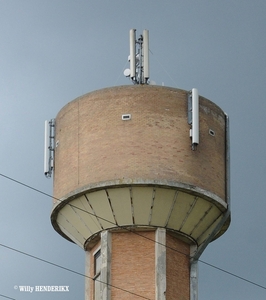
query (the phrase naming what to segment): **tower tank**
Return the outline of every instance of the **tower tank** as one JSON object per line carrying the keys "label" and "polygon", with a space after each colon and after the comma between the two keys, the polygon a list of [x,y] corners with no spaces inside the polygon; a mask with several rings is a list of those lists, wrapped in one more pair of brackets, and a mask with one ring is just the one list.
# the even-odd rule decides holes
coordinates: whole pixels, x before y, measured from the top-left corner
{"label": "tower tank", "polygon": [[[86,299],[97,299],[99,292],[102,299],[125,299],[124,290],[129,291],[126,299],[136,299],[135,293],[149,299],[196,299],[192,291],[196,276],[191,267],[209,242],[217,238],[225,232],[230,222],[229,189],[229,160],[228,117],[219,107],[206,98],[199,96],[199,142],[196,149],[191,147],[191,127],[188,106],[190,91],[160,86],[134,85],[107,88],[91,92],[74,100],[61,109],[55,120],[54,179],[54,202],[51,218],[52,225],[59,234],[83,248],[86,252],[86,273],[91,280],[86,281]],[[100,278],[99,285],[95,279],[97,275],[97,254],[100,248],[101,254]],[[132,279],[131,283],[125,280],[125,274],[129,274]],[[143,268],[150,271],[142,273]]]}

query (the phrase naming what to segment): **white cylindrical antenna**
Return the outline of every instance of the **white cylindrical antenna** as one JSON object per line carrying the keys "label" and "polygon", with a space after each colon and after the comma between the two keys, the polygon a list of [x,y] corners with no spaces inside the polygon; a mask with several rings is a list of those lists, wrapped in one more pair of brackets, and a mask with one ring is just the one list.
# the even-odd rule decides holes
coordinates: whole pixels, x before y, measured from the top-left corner
{"label": "white cylindrical antenna", "polygon": [[146,83],[149,78],[149,31],[147,30],[143,30],[143,61],[144,77]]}
{"label": "white cylindrical antenna", "polygon": [[50,128],[49,121],[46,120],[45,123],[45,128],[44,145],[44,173],[46,176],[49,174],[50,166],[49,168],[49,164],[50,150],[49,152],[50,139],[49,134],[50,136]]}
{"label": "white cylindrical antenna", "polygon": [[131,29],[130,32],[130,75],[131,79],[135,78],[136,74],[136,29]]}
{"label": "white cylindrical antenna", "polygon": [[192,91],[192,146],[193,148],[197,145],[199,144],[199,99],[198,90],[195,88],[193,88]]}

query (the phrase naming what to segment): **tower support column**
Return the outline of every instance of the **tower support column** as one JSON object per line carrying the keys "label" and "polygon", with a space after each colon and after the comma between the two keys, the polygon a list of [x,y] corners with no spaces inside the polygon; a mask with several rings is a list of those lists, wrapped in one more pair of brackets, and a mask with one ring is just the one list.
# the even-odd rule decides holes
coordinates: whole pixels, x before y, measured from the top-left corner
{"label": "tower support column", "polygon": [[192,262],[190,266],[190,300],[198,300],[198,261],[196,260]]}
{"label": "tower support column", "polygon": [[101,282],[100,287],[102,298],[100,299],[105,300],[111,300],[111,273],[110,275],[111,255],[112,250],[111,243],[111,233],[107,230],[106,230],[102,232],[101,233],[101,274],[100,278]]}
{"label": "tower support column", "polygon": [[165,248],[166,242],[166,229],[162,228],[157,228],[155,238],[156,238],[155,251],[155,258],[156,270],[155,274],[156,290],[156,300],[165,300],[166,286],[166,246]]}

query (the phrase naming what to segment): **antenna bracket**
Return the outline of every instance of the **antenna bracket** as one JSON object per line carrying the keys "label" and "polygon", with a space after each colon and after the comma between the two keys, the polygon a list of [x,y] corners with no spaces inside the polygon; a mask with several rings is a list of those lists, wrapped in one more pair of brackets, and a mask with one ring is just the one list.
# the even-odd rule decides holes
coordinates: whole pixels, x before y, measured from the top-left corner
{"label": "antenna bracket", "polygon": [[48,178],[50,178],[52,174],[54,166],[54,159],[55,139],[55,119],[51,119],[50,121],[46,120],[45,123],[45,131],[44,150],[44,175]]}

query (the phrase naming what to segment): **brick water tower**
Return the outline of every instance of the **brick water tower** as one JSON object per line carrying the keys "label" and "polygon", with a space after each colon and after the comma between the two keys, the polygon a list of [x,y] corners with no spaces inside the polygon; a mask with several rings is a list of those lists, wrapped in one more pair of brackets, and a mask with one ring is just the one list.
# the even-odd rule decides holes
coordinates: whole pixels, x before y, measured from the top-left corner
{"label": "brick water tower", "polygon": [[113,87],[91,92],[74,100],[61,109],[55,120],[46,123],[46,141],[45,172],[48,177],[54,172],[54,204],[51,216],[52,225],[59,234],[68,240],[75,243],[85,250],[86,261],[85,300],[120,300],[124,299],[179,300],[198,300],[197,281],[197,261],[206,246],[225,232],[230,222],[229,187],[229,148],[228,117],[219,107],[209,100],[199,95],[197,89],[187,91],[169,87],[149,85],[149,50],[147,29],[136,41],[135,30],[130,30],[130,69],[125,71],[125,75],[131,78],[134,85]]}

